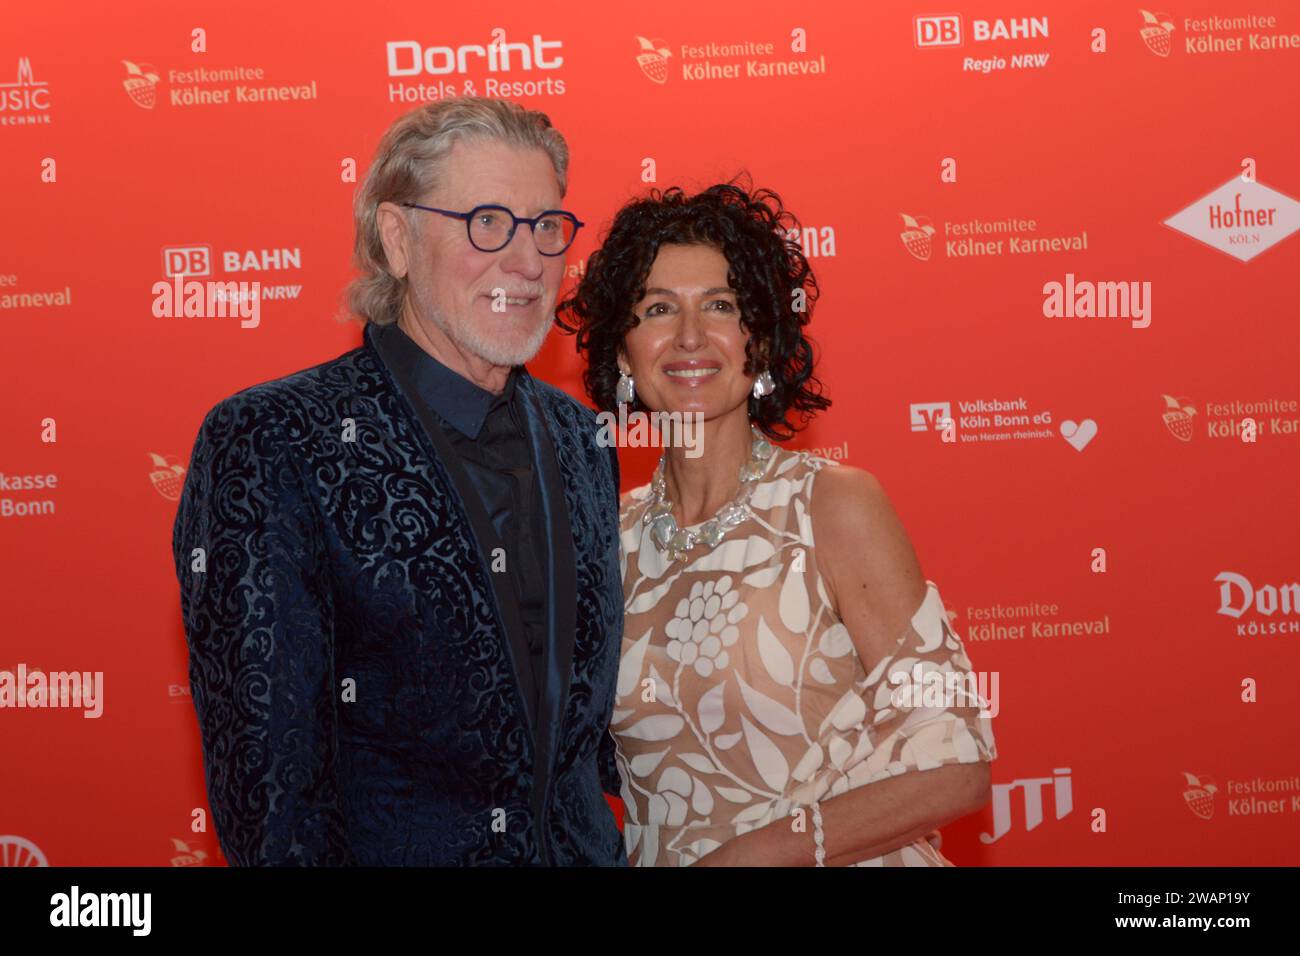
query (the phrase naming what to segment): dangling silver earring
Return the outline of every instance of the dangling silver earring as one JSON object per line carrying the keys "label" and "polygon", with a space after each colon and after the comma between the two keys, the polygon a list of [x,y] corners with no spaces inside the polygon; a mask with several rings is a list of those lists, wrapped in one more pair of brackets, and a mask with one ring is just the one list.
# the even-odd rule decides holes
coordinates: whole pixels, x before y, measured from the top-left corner
{"label": "dangling silver earring", "polygon": [[772,393],[775,389],[775,384],[773,379],[769,370],[764,370],[760,375],[756,377],[752,390],[752,394],[755,399],[760,399]]}
{"label": "dangling silver earring", "polygon": [[635,401],[635,387],[633,378],[625,372],[620,369],[620,374],[616,389],[616,400],[618,404],[629,404]]}

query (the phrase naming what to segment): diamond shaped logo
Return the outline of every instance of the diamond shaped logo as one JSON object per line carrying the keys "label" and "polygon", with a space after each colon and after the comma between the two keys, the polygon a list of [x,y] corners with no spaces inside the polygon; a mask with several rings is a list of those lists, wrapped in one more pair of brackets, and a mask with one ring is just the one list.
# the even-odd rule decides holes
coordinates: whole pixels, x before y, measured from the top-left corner
{"label": "diamond shaped logo", "polygon": [[1244,182],[1239,175],[1165,221],[1166,225],[1238,259],[1247,262],[1300,229],[1300,202],[1255,181]]}

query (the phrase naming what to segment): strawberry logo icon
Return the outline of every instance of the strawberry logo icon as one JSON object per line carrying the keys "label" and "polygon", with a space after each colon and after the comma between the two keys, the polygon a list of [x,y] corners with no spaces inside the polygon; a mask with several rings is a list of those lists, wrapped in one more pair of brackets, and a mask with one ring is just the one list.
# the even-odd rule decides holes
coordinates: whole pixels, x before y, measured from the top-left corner
{"label": "strawberry logo icon", "polygon": [[1168,406],[1163,414],[1163,419],[1171,434],[1180,440],[1186,442],[1190,442],[1193,435],[1193,417],[1196,411],[1189,398],[1176,399],[1168,394],[1162,396]]}
{"label": "strawberry logo icon", "polygon": [[132,101],[138,106],[145,109],[153,109],[156,103],[156,91],[159,80],[159,74],[152,72],[152,64],[137,65],[129,61],[122,60],[128,71],[128,77],[123,82],[125,88]]}
{"label": "strawberry logo icon", "polygon": [[192,848],[183,840],[172,838],[172,842],[177,855],[171,858],[171,866],[175,867],[188,866],[203,866],[208,854],[203,849]]}
{"label": "strawberry logo icon", "polygon": [[1194,774],[1183,772],[1190,788],[1184,791],[1183,795],[1189,807],[1196,816],[1204,820],[1210,820],[1214,811],[1213,797],[1218,788],[1213,782],[1212,778],[1207,775],[1203,775],[1199,778]]}
{"label": "strawberry logo icon", "polygon": [[169,464],[165,457],[154,453],[149,453],[156,470],[152,471],[149,476],[154,488],[166,499],[172,501],[179,500],[183,484],[184,467],[178,464]]}
{"label": "strawberry logo icon", "polygon": [[642,51],[637,57],[637,62],[644,74],[653,81],[659,84],[665,84],[668,76],[668,58],[671,54],[665,41],[661,39],[653,41],[644,37],[636,36]]}
{"label": "strawberry logo icon", "polygon": [[930,259],[932,251],[932,236],[936,233],[936,229],[928,218],[923,216],[915,218],[903,213],[899,213],[907,228],[900,235],[901,240],[910,253],[919,260],[926,261]]}
{"label": "strawberry logo icon", "polygon": [[1161,57],[1168,57],[1171,51],[1174,26],[1171,15],[1167,13],[1154,13],[1144,10],[1140,10],[1146,24],[1140,31],[1141,38],[1151,51]]}

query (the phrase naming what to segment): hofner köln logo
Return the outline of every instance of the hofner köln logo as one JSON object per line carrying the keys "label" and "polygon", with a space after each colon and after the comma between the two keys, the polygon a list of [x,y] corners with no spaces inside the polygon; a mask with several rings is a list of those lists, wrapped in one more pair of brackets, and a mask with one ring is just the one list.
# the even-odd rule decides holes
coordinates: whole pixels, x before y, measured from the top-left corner
{"label": "hofner k\u00f6ln logo", "polygon": [[1236,177],[1166,220],[1166,225],[1246,263],[1300,229],[1300,202],[1253,180],[1245,181],[1240,175]]}

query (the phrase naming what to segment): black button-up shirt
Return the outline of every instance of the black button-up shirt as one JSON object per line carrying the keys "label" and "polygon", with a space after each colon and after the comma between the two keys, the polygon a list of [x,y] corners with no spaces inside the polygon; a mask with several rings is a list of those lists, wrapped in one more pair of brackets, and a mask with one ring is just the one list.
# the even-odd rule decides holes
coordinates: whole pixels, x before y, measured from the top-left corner
{"label": "black button-up shirt", "polygon": [[[545,528],[539,477],[533,462],[533,450],[518,380],[526,372],[521,365],[512,369],[500,396],[481,388],[430,356],[396,325],[390,331],[403,351],[412,351],[415,384],[422,398],[440,421],[449,440],[459,456],[505,551],[504,572],[493,554],[484,555],[492,573],[505,573],[516,597],[525,629],[535,687],[539,695],[544,684],[547,609]],[[536,714],[537,698],[529,702]]]}

